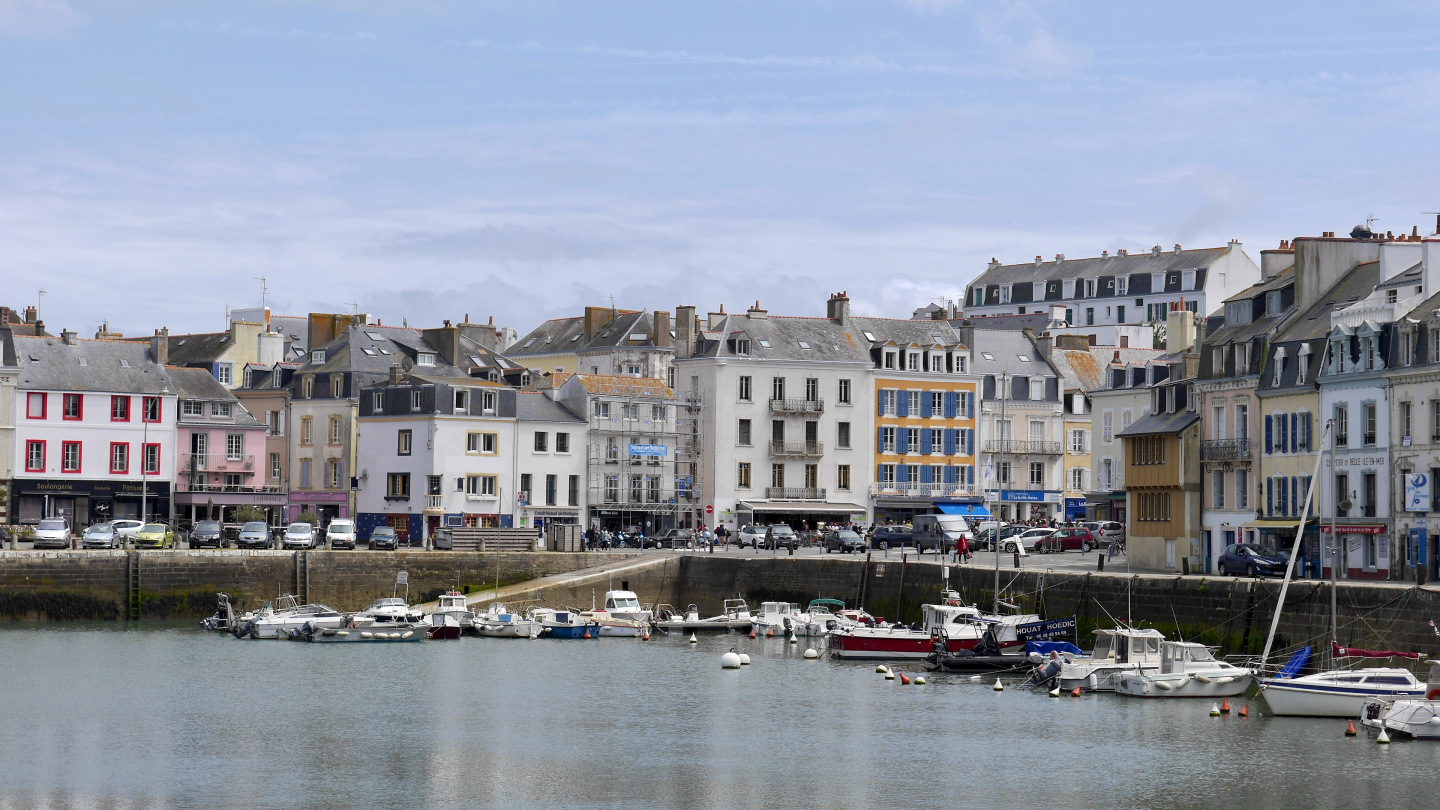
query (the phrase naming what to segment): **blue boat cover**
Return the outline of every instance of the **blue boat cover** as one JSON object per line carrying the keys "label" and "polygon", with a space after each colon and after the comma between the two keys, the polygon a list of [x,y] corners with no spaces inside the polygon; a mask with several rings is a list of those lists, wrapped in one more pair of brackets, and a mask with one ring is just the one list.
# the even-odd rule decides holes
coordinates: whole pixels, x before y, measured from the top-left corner
{"label": "blue boat cover", "polygon": [[1062,653],[1071,653],[1077,655],[1084,655],[1083,651],[1070,642],[1056,641],[1028,641],[1025,645],[1025,654],[1038,653],[1046,655],[1051,652]]}
{"label": "blue boat cover", "polygon": [[990,514],[986,507],[980,504],[970,504],[940,503],[936,505],[941,514],[954,515],[989,518]]}
{"label": "blue boat cover", "polygon": [[1311,646],[1305,646],[1296,651],[1285,665],[1281,669],[1277,675],[1278,678],[1285,679],[1294,678],[1305,665],[1307,663],[1312,651]]}

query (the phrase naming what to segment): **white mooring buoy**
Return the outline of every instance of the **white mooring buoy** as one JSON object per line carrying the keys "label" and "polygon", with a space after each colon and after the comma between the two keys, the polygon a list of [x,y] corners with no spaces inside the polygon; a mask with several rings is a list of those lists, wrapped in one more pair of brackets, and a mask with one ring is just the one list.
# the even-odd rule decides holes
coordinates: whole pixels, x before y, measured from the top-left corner
{"label": "white mooring buoy", "polygon": [[723,653],[721,660],[721,667],[725,669],[737,669],[741,667],[741,660],[739,655],[733,651]]}
{"label": "white mooring buoy", "polygon": [[887,670],[884,674],[884,679],[889,680],[894,680],[896,676],[895,676],[894,672]]}
{"label": "white mooring buoy", "polygon": [[1003,691],[1004,687],[1003,684],[999,678],[997,679],[993,687],[992,686],[993,691]]}
{"label": "white mooring buoy", "polygon": [[914,685],[925,685],[927,681],[923,676],[917,676],[914,680]]}
{"label": "white mooring buoy", "polygon": [[789,637],[789,643],[794,644],[798,643],[798,639],[792,631]]}
{"label": "white mooring buoy", "polygon": [[805,659],[819,659],[819,652],[812,648],[808,648],[804,651],[803,655]]}
{"label": "white mooring buoy", "polygon": [[744,653],[740,653],[739,656],[740,664],[743,666],[747,666],[751,664],[751,659],[749,655]]}
{"label": "white mooring buoy", "polygon": [[1379,734],[1376,739],[1376,742],[1380,744],[1389,744],[1391,740],[1385,728],[1382,726]]}
{"label": "white mooring buoy", "polygon": [[689,643],[693,644],[698,643],[698,638],[692,630],[692,634],[689,639]]}
{"label": "white mooring buoy", "polygon": [[1212,707],[1210,711],[1210,716],[1217,717],[1221,715],[1221,712],[1218,704],[1212,704]]}
{"label": "white mooring buoy", "polygon": [[1059,698],[1061,693],[1060,690],[1057,686],[1048,693],[1050,697],[1055,698]]}
{"label": "white mooring buoy", "polygon": [[882,674],[889,672],[888,668],[883,664],[881,664],[876,666],[875,672]]}

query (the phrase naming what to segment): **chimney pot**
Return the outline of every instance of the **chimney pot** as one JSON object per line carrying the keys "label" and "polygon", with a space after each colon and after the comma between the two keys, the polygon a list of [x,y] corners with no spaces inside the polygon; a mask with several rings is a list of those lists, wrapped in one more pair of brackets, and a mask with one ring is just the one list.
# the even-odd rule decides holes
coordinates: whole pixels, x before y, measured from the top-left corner
{"label": "chimney pot", "polygon": [[38,317],[38,312],[35,306],[27,306],[24,313],[25,323],[27,324],[31,324],[35,323]]}
{"label": "chimney pot", "polygon": [[1035,264],[1038,265],[1043,262],[1043,257],[1040,255],[1035,255]]}
{"label": "chimney pot", "polygon": [[1061,263],[1065,260],[1065,256],[1063,253],[1059,253],[1055,255],[1055,261],[1057,264]]}
{"label": "chimney pot", "polygon": [[1108,250],[1102,250],[1102,258],[1109,258]]}
{"label": "chimney pot", "polygon": [[62,329],[61,336],[63,341],[66,345],[73,346],[78,345],[78,333],[67,329]]}
{"label": "chimney pot", "polygon": [[1174,252],[1178,254],[1181,250],[1181,244],[1179,243],[1175,243],[1174,246]]}

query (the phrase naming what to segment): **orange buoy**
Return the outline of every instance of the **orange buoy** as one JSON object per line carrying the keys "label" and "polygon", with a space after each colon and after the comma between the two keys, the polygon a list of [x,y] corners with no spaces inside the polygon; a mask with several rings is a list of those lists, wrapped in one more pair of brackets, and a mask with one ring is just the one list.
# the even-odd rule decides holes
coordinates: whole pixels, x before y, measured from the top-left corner
{"label": "orange buoy", "polygon": [[650,639],[650,634],[647,628],[642,631],[642,640],[647,641]]}
{"label": "orange buoy", "polygon": [[749,638],[754,639],[757,637],[752,624],[752,628],[750,630],[749,634]]}
{"label": "orange buoy", "polygon": [[903,673],[898,673],[898,676],[902,685],[909,685],[911,682],[909,678]]}
{"label": "orange buoy", "polygon": [[1077,686],[1071,693],[1072,697],[1077,697],[1081,696],[1081,688]]}
{"label": "orange buoy", "polygon": [[1238,716],[1243,717],[1248,717],[1248,703],[1238,711]]}
{"label": "orange buoy", "polygon": [[1222,699],[1222,703],[1219,711],[1223,714],[1227,714],[1231,711],[1231,707],[1228,703],[1228,699]]}
{"label": "orange buoy", "polygon": [[591,635],[588,627],[586,627],[581,638],[586,639],[590,639]]}
{"label": "orange buoy", "polygon": [[773,626],[767,629],[766,637],[774,637],[774,630]]}
{"label": "orange buoy", "polygon": [[1353,720],[1347,721],[1347,727],[1345,731],[1345,736],[1356,736],[1357,732]]}

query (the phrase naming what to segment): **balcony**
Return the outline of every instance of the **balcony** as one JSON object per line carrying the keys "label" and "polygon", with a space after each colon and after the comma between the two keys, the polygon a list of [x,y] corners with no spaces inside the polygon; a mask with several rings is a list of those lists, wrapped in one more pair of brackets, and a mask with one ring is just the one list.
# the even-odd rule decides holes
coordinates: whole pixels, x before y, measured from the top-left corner
{"label": "balcony", "polygon": [[254,455],[227,456],[223,453],[209,454],[192,454],[184,455],[183,463],[185,472],[254,472]]}
{"label": "balcony", "polygon": [[1200,453],[1200,461],[1248,461],[1250,457],[1250,441],[1247,437],[1243,439],[1230,439],[1208,440],[1201,442]]}
{"label": "balcony", "polygon": [[1023,440],[1003,439],[1005,440],[989,440],[984,443],[983,452],[990,453],[1031,454],[1062,455],[1063,450],[1063,443],[1058,441]]}
{"label": "balcony", "polygon": [[818,414],[824,412],[824,401],[819,399],[812,400],[808,399],[772,399],[768,400],[771,413],[788,414]]}
{"label": "balcony", "polygon": [[285,492],[283,488],[277,485],[250,486],[238,485],[204,484],[190,482],[182,478],[177,484],[177,491],[181,492],[202,493],[273,493]]}
{"label": "balcony", "polygon": [[880,482],[871,484],[871,495],[876,496],[901,497],[949,497],[974,496],[980,493],[976,485],[949,483],[896,482]]}
{"label": "balcony", "polygon": [[823,455],[823,443],[818,441],[812,442],[796,442],[770,441],[770,453],[771,457],[790,458],[799,458],[818,457]]}
{"label": "balcony", "polygon": [[826,496],[826,488],[770,487],[766,487],[765,491],[767,499],[796,500],[824,500]]}

